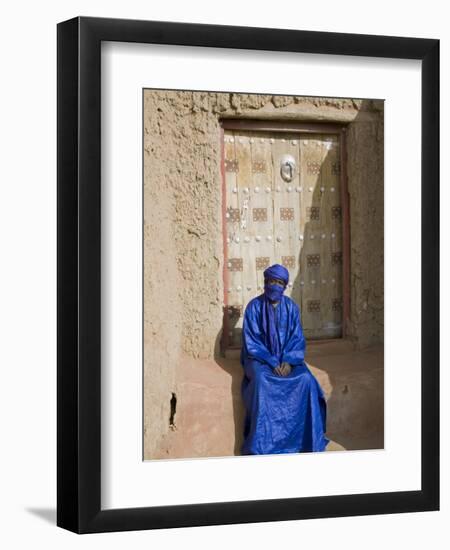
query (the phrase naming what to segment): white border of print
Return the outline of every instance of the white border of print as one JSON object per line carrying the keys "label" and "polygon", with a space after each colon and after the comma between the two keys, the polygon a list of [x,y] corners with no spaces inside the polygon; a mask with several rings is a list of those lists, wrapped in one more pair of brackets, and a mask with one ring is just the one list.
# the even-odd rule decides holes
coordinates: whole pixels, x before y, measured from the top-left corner
{"label": "white border of print", "polygon": [[[397,491],[421,490],[421,302],[421,61],[409,60],[192,47],[103,42],[101,58],[102,76],[102,369],[102,509]],[[142,144],[142,88],[158,88],[385,99],[385,390],[385,449],[287,455],[227,457],[142,461],[142,441]]]}

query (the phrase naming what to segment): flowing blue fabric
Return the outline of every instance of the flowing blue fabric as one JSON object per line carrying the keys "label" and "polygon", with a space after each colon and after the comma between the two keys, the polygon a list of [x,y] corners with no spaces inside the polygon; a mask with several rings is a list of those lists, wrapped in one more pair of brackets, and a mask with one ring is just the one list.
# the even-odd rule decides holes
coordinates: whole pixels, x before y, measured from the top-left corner
{"label": "flowing blue fabric", "polygon": [[[300,320],[299,306],[288,296],[282,295],[275,309],[265,294],[261,294],[248,302],[244,315],[242,337],[243,341],[240,358],[244,370],[241,391],[246,409],[244,425],[244,440],[241,450],[242,455],[308,452],[324,451],[329,440],[325,435],[326,427],[326,402],[322,388],[304,361],[306,344]],[[272,370],[282,362],[288,362],[292,367],[290,374],[285,377],[278,375]],[[273,314],[277,342],[273,342],[268,332],[269,314]]]}
{"label": "flowing blue fabric", "polygon": [[262,309],[262,321],[263,331],[265,335],[265,344],[272,354],[276,357],[278,357],[280,352],[280,343],[277,328],[276,313],[276,309],[272,306],[266,295],[265,303]]}

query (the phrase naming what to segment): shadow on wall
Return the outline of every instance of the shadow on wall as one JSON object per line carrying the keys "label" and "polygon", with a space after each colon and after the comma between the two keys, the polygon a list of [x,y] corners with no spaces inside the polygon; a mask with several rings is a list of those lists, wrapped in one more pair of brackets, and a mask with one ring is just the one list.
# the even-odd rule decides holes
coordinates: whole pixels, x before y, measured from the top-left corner
{"label": "shadow on wall", "polygon": [[227,359],[219,352],[220,348],[221,332],[216,336],[215,349],[217,351],[214,357],[215,362],[231,377],[231,395],[233,411],[233,416],[235,436],[234,447],[234,455],[241,455],[240,451],[243,441],[243,430],[245,415],[245,411],[241,393],[241,387],[243,376],[243,369],[239,358],[231,359]]}

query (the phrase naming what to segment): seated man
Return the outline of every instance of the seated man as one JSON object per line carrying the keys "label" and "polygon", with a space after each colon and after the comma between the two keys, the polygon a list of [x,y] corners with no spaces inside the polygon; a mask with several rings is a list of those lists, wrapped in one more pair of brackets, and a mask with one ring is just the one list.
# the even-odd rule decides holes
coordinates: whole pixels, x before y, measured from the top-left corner
{"label": "seated man", "polygon": [[326,426],[326,403],[323,391],[317,380],[304,362],[305,341],[301,324],[299,307],[292,299],[283,294],[289,279],[289,273],[285,267],[275,263],[264,271],[264,293],[250,300],[245,310],[243,322],[243,342],[240,359],[244,370],[241,391],[246,409],[244,428],[244,440],[241,450],[242,455],[324,451],[329,441],[325,436]]}

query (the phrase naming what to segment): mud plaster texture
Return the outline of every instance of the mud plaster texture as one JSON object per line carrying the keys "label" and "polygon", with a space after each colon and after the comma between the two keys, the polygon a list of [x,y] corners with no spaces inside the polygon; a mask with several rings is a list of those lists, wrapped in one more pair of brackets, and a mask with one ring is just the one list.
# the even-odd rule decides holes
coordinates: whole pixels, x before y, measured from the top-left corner
{"label": "mud plaster texture", "polygon": [[383,252],[384,248],[383,221],[384,191],[383,187],[384,159],[384,101],[368,100],[178,91],[144,90],[144,355],[144,459],[165,456],[173,427],[169,424],[174,405],[183,399],[179,368],[189,368],[195,358],[200,361],[217,358],[223,317],[223,277],[222,192],[220,118],[230,118],[347,123],[347,168],[350,214],[351,271],[349,339],[356,351],[383,342],[384,324]]}

